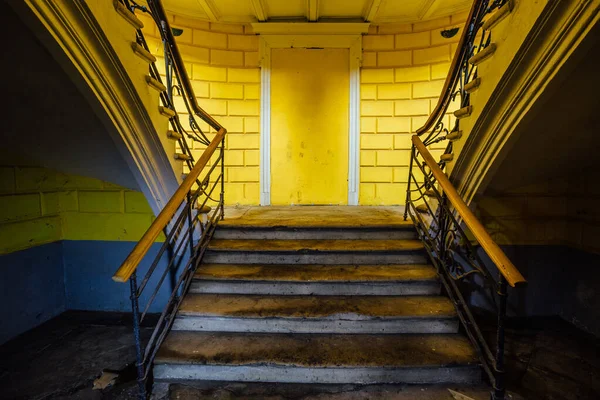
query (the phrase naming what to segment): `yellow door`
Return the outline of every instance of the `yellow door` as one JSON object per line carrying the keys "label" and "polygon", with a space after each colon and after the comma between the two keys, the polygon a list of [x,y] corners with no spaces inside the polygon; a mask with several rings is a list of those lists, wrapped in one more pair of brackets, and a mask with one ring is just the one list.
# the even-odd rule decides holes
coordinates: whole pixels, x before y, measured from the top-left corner
{"label": "yellow door", "polygon": [[271,57],[271,203],[275,205],[306,204],[347,204],[348,185],[349,54],[347,49],[273,49]]}

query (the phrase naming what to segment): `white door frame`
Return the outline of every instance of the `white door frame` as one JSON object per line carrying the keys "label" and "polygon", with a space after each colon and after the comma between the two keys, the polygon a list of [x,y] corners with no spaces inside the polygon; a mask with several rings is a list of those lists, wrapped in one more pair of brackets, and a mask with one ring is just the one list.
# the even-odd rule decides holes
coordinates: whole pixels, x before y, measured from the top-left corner
{"label": "white door frame", "polygon": [[[362,60],[362,35],[358,34],[318,35],[265,34],[260,36],[261,95],[260,106],[260,206],[268,206],[271,202],[271,160],[270,156],[271,142],[271,48],[349,48],[349,69],[350,73],[349,86],[349,126],[348,205],[358,205],[360,143],[360,68]],[[369,24],[360,24],[362,29]]]}

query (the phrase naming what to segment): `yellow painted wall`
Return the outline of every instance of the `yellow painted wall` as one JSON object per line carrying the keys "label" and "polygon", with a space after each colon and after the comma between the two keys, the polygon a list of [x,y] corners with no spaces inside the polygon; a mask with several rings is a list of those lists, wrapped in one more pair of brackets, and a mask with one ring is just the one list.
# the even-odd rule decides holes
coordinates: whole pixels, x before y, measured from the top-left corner
{"label": "yellow painted wall", "polygon": [[[360,205],[404,204],[410,149],[410,137],[424,122],[437,101],[461,32],[449,39],[442,38],[440,32],[445,29],[463,26],[467,14],[459,15],[413,24],[388,24],[371,27],[368,35],[363,36],[363,60],[361,78]],[[218,24],[174,15],[171,21],[173,26],[185,30],[177,39],[200,103],[228,129],[226,167],[226,204],[259,204],[259,123],[260,75],[258,47],[258,36],[254,35],[250,26],[238,24]],[[162,51],[157,32],[150,18],[142,18],[152,52],[160,58]],[[434,156],[439,158],[446,143],[434,146]],[[452,105],[446,122],[452,124],[450,112],[459,107]],[[176,105],[179,110],[184,109],[180,98]],[[203,149],[199,146],[195,151],[197,157]]]}
{"label": "yellow painted wall", "polygon": [[[260,70],[258,66],[258,36],[254,35],[249,25],[233,24],[220,24],[182,17],[176,15],[170,17],[172,26],[183,29],[183,34],[176,38],[200,105],[227,128],[226,149],[225,199],[227,204],[258,204],[260,192],[259,185],[259,120]],[[140,16],[145,25],[144,33],[147,38],[152,53],[157,56],[159,68],[164,75],[164,61],[162,57],[162,44],[154,24],[151,18]],[[178,97],[175,102],[176,108],[182,115],[185,109],[182,98]],[[195,158],[199,157],[203,150],[203,146],[196,146],[193,151]],[[198,119],[203,131],[208,132],[208,126]],[[188,124],[188,117],[184,114],[181,119],[184,126]]]}
{"label": "yellow painted wall", "polygon": [[119,186],[92,178],[70,175],[43,168],[6,166],[0,168],[0,255],[60,240],[95,240],[118,241],[137,241],[148,228],[155,217],[142,192],[128,190]]}
{"label": "yellow painted wall", "polygon": [[491,195],[482,196],[476,200],[477,211],[480,218],[492,236],[499,244],[516,245],[566,245],[588,251],[600,253],[600,213],[598,206],[600,199],[600,191],[596,182],[597,178],[593,173],[582,172],[565,177],[556,177],[548,179],[540,179],[539,183]]}
{"label": "yellow painted wall", "polygon": [[[412,24],[389,24],[370,27],[369,34],[363,37],[363,61],[361,73],[361,98],[360,185],[359,203],[363,205],[394,204],[403,204],[405,200],[412,134],[423,125],[438,99],[462,30],[451,39],[442,38],[440,31],[455,27],[462,28],[466,19],[466,13],[454,16]],[[446,142],[433,146],[434,157],[438,158],[443,152]],[[451,105],[446,123],[451,125],[453,117],[449,114],[456,109],[458,105]]]}
{"label": "yellow painted wall", "polygon": [[348,182],[349,57],[349,49],[273,49],[271,56],[271,201],[272,205],[305,204],[347,204]]}

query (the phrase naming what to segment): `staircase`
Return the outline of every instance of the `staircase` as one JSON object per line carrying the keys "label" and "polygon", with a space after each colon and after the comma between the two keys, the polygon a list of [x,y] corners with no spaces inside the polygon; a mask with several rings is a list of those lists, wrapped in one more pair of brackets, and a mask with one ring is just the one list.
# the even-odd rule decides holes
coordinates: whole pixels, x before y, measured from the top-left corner
{"label": "staircase", "polygon": [[175,319],[172,329],[160,349],[154,363],[154,379],[159,382],[190,381],[220,381],[361,384],[390,383],[471,383],[479,380],[481,373],[477,357],[466,337],[458,332],[459,322],[452,302],[440,293],[440,284],[435,269],[429,264],[421,241],[416,239],[414,227],[403,220],[401,213],[390,208],[290,207],[286,208],[250,208],[242,217],[223,220],[219,225]]}

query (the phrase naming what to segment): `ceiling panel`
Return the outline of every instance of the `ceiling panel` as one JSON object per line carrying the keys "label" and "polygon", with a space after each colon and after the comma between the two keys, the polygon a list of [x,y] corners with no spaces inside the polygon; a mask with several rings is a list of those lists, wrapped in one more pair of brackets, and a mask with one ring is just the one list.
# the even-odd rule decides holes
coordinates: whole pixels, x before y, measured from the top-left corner
{"label": "ceiling panel", "polygon": [[474,0],[458,0],[444,1],[436,0],[432,5],[429,10],[425,13],[424,17],[425,19],[432,18],[436,18],[450,15],[458,12],[467,11],[471,6]]}
{"label": "ceiling panel", "polygon": [[166,10],[175,14],[197,18],[207,20],[208,16],[204,11],[198,0],[164,0],[163,4]]}
{"label": "ceiling panel", "polygon": [[383,0],[380,6],[379,11],[375,19],[388,21],[397,20],[400,22],[418,20],[420,11],[432,0],[405,0],[401,1],[389,0]]}
{"label": "ceiling panel", "polygon": [[[373,22],[377,23],[392,22],[410,23],[444,16],[468,10],[473,0],[319,0],[319,16],[327,18],[358,18],[364,16],[364,12],[372,3],[380,1],[380,5]],[[163,0],[166,10],[178,14],[207,20],[208,16],[204,10],[207,4],[212,8],[217,10],[219,20],[227,22],[253,22],[257,20],[252,3],[255,0]],[[259,0],[264,6],[264,10],[270,19],[288,19],[305,18],[307,14],[307,0]]]}
{"label": "ceiling panel", "polygon": [[241,19],[245,21],[255,19],[254,15],[254,11],[251,0],[213,0],[213,4],[215,5],[218,10],[220,15],[225,19]]}
{"label": "ceiling panel", "polygon": [[265,4],[269,18],[304,18],[306,15],[306,0],[263,0],[263,4]]}
{"label": "ceiling panel", "polygon": [[319,0],[319,17],[332,17],[336,18],[343,17],[355,18],[362,17],[367,4],[372,0]]}

